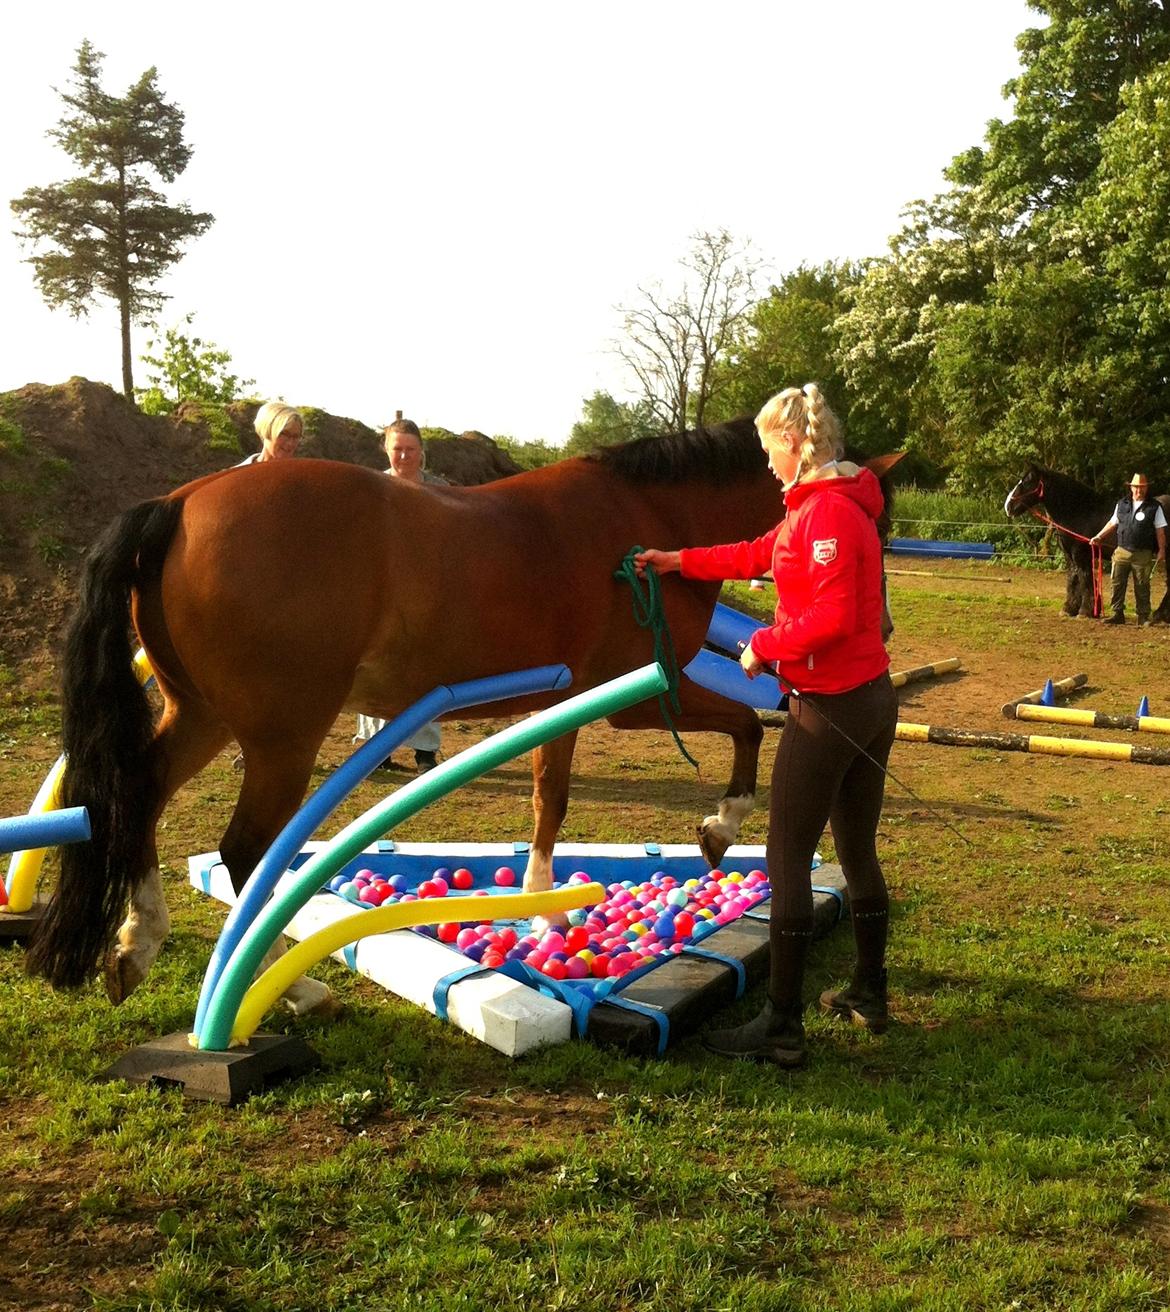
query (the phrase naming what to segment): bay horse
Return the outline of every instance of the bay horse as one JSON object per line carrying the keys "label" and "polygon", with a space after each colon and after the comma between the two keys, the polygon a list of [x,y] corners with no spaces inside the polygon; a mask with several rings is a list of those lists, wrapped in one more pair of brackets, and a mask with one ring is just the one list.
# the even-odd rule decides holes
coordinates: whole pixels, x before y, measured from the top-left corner
{"label": "bay horse", "polygon": [[[239,799],[218,848],[237,892],[303,799],[319,748],[340,713],[392,718],[437,686],[553,663],[570,667],[572,688],[459,711],[459,717],[525,714],[651,661],[653,636],[637,625],[630,588],[614,574],[634,545],[703,545],[761,536],[783,516],[782,490],[771,476],[751,418],[723,425],[635,441],[475,487],[417,486],[364,468],[322,460],[286,460],[221,471],[131,508],[113,523],[90,551],[63,658],[63,746],[68,760],[62,805],[89,807],[93,841],[62,849],[59,881],[29,949],[28,968],[61,987],[79,986],[102,967],[109,997],[120,1002],[144,979],[170,927],[158,867],[156,827],[170,796],[234,740],[243,754]],[[708,862],[717,864],[753,805],[762,730],[754,710],[681,679],[679,730],[729,734],[735,747],[731,776],[716,813],[703,819],[699,840]],[[532,754],[534,830],[523,887],[528,892],[551,888],[553,843],[566,814],[575,732],[540,747]],[[663,605],[681,669],[702,646],[720,586],[670,576],[662,580]],[[155,673],[164,704],[158,724],[131,668],[130,617]],[[653,700],[609,717],[616,728],[663,728],[662,714]],[[330,1006],[326,986],[302,979],[286,999],[298,1013]],[[899,458],[871,462],[880,478]]]}
{"label": "bay horse", "polygon": [[[1117,495],[1099,492],[1071,477],[1031,462],[1007,496],[1003,509],[1010,518],[1040,508],[1053,522],[1066,559],[1067,573],[1066,597],[1062,608],[1069,616],[1100,617],[1104,598],[1095,594],[1093,550],[1087,541],[1107,523],[1119,499]],[[1160,622],[1170,622],[1170,592],[1170,587],[1152,618]],[[1155,497],[1170,520],[1170,496]],[[1103,559],[1112,556],[1112,542],[1100,546]]]}

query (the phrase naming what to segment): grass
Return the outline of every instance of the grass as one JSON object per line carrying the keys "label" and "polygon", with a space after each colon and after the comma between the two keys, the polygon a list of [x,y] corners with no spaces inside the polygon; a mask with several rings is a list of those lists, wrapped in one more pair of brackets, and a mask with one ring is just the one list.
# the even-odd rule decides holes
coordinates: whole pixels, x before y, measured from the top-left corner
{"label": "grass", "polygon": [[[115,1011],[96,988],[59,996],[22,974],[18,952],[0,952],[5,1001],[0,1037],[0,1307],[105,1309],[346,1309],[725,1309],[1142,1312],[1170,1306],[1170,991],[1166,971],[1170,846],[1150,811],[1164,798],[1165,776],[1153,769],[897,745],[891,767],[915,795],[891,786],[882,827],[882,854],[895,897],[891,968],[897,1026],[880,1040],[807,1013],[811,1064],[799,1074],[714,1061],[689,1037],[660,1060],[636,1059],[580,1041],[510,1061],[329,962],[320,970],[348,1007],[331,1027],[273,1017],[265,1028],[306,1031],[323,1068],[232,1111],[94,1080],[129,1045],[187,1026],[220,914],[183,884],[181,856],[213,846],[240,781],[224,755],[181,798],[160,835],[175,929],[147,984]],[[1156,635],[1100,630],[1056,617],[1058,583],[974,589],[959,562],[944,578],[893,582],[900,667],[961,650],[967,675],[915,690],[923,714],[994,723],[1011,688],[1037,686],[1043,667],[1088,667],[1101,708],[1134,701],[1164,655]],[[691,738],[705,769],[698,785],[666,737],[585,730],[569,826],[582,837],[682,841],[717,789],[726,758],[711,739]],[[53,697],[19,669],[0,682],[0,813],[24,807],[53,755]],[[401,838],[527,836],[527,780],[520,764],[494,772],[402,826]],[[840,931],[815,947],[806,991],[811,998],[849,970],[849,937]],[[367,783],[328,827],[331,833],[376,800]],[[472,723],[445,728],[445,751],[483,732]],[[762,1000],[758,989],[725,1015],[747,1018]],[[327,744],[326,760],[340,759],[348,740],[341,730]],[[746,837],[760,841],[764,818],[755,814]],[[734,600],[766,606],[744,588]]]}

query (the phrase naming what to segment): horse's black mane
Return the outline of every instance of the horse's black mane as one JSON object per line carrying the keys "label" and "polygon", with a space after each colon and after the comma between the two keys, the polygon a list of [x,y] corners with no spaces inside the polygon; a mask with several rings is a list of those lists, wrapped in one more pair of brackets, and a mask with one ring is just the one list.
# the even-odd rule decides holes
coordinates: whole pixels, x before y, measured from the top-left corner
{"label": "horse's black mane", "polygon": [[1035,470],[1042,478],[1046,487],[1070,494],[1090,497],[1096,500],[1108,495],[1100,492],[1079,480],[1055,470],[1034,463],[1029,467]]}
{"label": "horse's black mane", "polygon": [[745,416],[725,423],[661,436],[652,436],[596,450],[583,458],[599,463],[632,483],[676,483],[700,476],[720,486],[757,475],[766,467],[766,460],[756,432],[753,419]]}

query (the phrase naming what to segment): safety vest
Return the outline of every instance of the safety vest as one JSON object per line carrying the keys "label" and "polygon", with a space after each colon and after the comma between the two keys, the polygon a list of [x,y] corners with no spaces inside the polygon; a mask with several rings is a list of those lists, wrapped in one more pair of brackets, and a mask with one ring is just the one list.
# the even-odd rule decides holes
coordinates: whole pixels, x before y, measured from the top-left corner
{"label": "safety vest", "polygon": [[1148,495],[1135,509],[1132,498],[1127,497],[1118,502],[1116,509],[1119,547],[1131,551],[1156,549],[1157,541],[1154,522],[1159,503]]}

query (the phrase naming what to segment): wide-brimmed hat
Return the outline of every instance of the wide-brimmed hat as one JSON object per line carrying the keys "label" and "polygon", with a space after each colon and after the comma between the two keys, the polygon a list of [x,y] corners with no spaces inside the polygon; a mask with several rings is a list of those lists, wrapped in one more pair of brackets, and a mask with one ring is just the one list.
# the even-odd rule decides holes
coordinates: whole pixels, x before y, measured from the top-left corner
{"label": "wide-brimmed hat", "polygon": [[1131,479],[1129,486],[1148,486],[1148,478],[1144,475],[1136,472]]}

